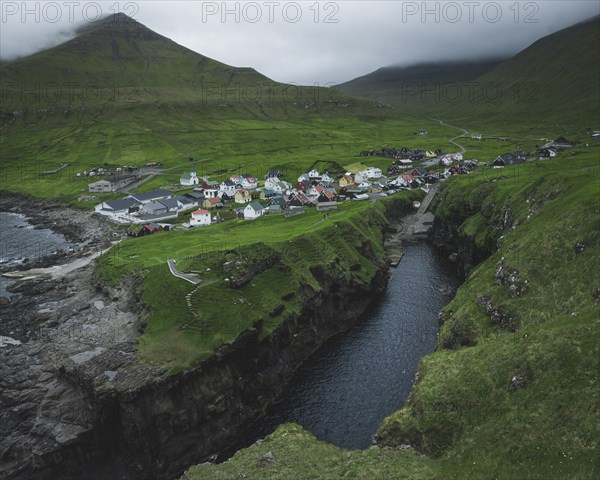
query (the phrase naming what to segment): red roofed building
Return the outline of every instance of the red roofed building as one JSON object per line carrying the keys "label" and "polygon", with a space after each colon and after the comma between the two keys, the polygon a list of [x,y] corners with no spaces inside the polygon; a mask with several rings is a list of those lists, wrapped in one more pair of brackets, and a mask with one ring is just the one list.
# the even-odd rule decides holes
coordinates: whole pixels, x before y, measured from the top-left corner
{"label": "red roofed building", "polygon": [[[209,210],[200,209],[191,213],[190,225],[195,226],[209,226],[211,223],[211,216]],[[210,199],[213,200],[215,199]]]}

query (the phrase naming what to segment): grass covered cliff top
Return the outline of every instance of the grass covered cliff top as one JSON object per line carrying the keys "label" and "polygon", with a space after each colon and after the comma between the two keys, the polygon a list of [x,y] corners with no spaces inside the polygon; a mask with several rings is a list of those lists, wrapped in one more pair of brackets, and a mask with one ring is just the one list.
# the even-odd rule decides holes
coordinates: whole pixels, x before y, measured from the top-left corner
{"label": "grass covered cliff top", "polygon": [[599,476],[598,452],[600,344],[600,276],[597,267],[600,258],[599,147],[587,149],[575,149],[576,155],[495,170],[491,169],[449,181],[440,193],[435,209],[439,219],[454,224],[465,242],[472,242],[493,252],[491,256],[471,271],[455,298],[444,310],[437,351],[422,359],[417,383],[405,407],[387,418],[380,427],[378,447],[358,452],[346,451],[320,442],[296,425],[282,425],[261,444],[240,451],[225,464],[193,466],[184,476],[184,480],[234,478],[300,478],[557,479],[587,479]]}
{"label": "grass covered cliff top", "polygon": [[[385,215],[386,203],[399,202],[411,209],[412,199],[422,196],[423,192],[405,192],[379,202],[344,202],[339,209],[326,215],[309,208],[304,214],[286,218],[282,215],[267,216],[253,221],[233,220],[209,227],[185,231],[176,231],[125,240],[98,259],[96,272],[100,282],[115,285],[128,274],[143,278],[140,301],[147,309],[146,328],[139,341],[139,353],[142,361],[166,367],[174,373],[209,357],[222,345],[233,342],[242,332],[254,329],[263,337],[269,334],[287,317],[299,314],[306,296],[322,290],[320,275],[332,276],[350,285],[362,285],[366,288],[384,262],[383,230],[388,221]],[[166,259],[176,259],[178,270],[194,274],[201,281],[197,286],[170,274]]]}

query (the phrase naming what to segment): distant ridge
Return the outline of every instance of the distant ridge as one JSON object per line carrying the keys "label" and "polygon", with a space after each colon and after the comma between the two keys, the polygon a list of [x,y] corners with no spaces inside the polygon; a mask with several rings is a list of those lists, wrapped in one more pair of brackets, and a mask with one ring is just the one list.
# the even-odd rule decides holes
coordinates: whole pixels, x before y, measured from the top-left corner
{"label": "distant ridge", "polygon": [[[600,16],[596,16],[540,39],[516,55],[502,62],[489,61],[481,62],[461,62],[419,65],[402,68],[390,67],[384,68],[340,85],[340,90],[395,105],[412,114],[439,115],[449,119],[464,120],[476,118],[488,121],[507,121],[515,118],[550,119],[558,120],[568,118],[579,123],[597,124],[600,111]],[[413,84],[425,85],[425,90],[436,89],[440,94],[440,87],[454,82],[464,95],[456,100],[440,95],[430,94],[421,96],[422,88],[415,90]],[[464,84],[472,83],[475,87]]]}
{"label": "distant ridge", "polygon": [[384,67],[366,75],[338,85],[341,91],[354,95],[363,96],[384,102],[396,103],[402,100],[402,95],[408,91],[412,91],[416,88],[430,88],[436,85],[447,85],[453,83],[471,81],[499,66],[504,59],[489,59],[477,61],[453,61],[433,63],[422,63],[406,67],[392,66]]}

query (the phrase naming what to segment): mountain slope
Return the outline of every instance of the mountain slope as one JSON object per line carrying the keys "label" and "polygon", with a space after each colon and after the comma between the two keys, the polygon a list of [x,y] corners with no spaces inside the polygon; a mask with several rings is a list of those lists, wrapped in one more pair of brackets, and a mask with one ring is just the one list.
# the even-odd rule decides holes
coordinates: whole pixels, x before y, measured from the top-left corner
{"label": "mountain slope", "polygon": [[364,76],[352,80],[339,85],[339,90],[354,95],[367,97],[376,100],[393,104],[402,103],[404,96],[414,92],[433,88],[437,85],[446,85],[458,82],[466,82],[471,81],[499,66],[502,60],[489,60],[478,61],[463,61],[432,63],[426,63],[405,67],[397,67],[393,66],[381,68]]}
{"label": "mountain slope", "polygon": [[[380,100],[384,99],[408,112],[439,116],[459,122],[500,123],[508,121],[526,123],[550,120],[562,124],[572,123],[582,126],[596,128],[600,109],[600,16],[590,19],[544,37],[516,55],[477,77],[468,78],[470,73],[475,73],[477,69],[467,66],[460,67],[463,71],[449,75],[446,67],[433,76],[435,69],[416,66],[411,69],[382,70],[342,85],[342,90]],[[427,93],[423,95],[423,90],[406,86],[407,81],[427,84]],[[453,85],[453,89],[446,89],[442,86],[453,82],[466,82]],[[438,86],[432,84],[432,80],[440,82]]]}
{"label": "mountain slope", "polygon": [[[58,46],[0,66],[0,76],[4,84],[26,84],[30,92],[36,84],[41,84],[42,96],[55,100],[56,84],[66,95],[68,85],[75,91],[88,88],[90,96],[96,88],[114,90],[132,88],[139,88],[141,97],[145,93],[142,89],[154,89],[153,94],[157,96],[159,88],[171,93],[178,92],[183,97],[202,93],[202,86],[208,82],[212,84],[252,83],[275,83],[251,68],[237,68],[226,65],[194,52],[153,31],[123,14],[116,14],[81,29],[75,38]],[[62,94],[64,103],[68,96]]]}
{"label": "mountain slope", "polygon": [[369,110],[374,102],[355,98],[329,88],[299,87],[275,82],[251,68],[240,68],[227,65],[195,52],[151,30],[122,13],[110,16],[81,28],[73,39],[55,47],[30,56],[0,65],[0,79],[2,86],[4,112],[40,110],[58,106],[93,108],[104,113],[116,107],[128,108],[160,103],[179,108],[200,108],[204,116],[212,109],[224,114],[267,118],[271,116],[304,115],[343,104],[345,109],[357,108],[360,113],[380,115],[382,108]]}

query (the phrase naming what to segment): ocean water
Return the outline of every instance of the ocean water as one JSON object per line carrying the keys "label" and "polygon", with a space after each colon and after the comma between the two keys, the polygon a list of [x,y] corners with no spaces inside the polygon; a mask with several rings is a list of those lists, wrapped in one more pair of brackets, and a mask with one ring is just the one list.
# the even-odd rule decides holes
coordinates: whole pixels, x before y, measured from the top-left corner
{"label": "ocean water", "polygon": [[[69,250],[77,245],[68,241],[64,236],[49,229],[36,229],[28,221],[26,216],[19,214],[0,212],[0,266],[8,266],[20,263],[27,259],[31,262],[60,251]],[[0,296],[11,296],[5,290],[11,281],[0,276]]]}

